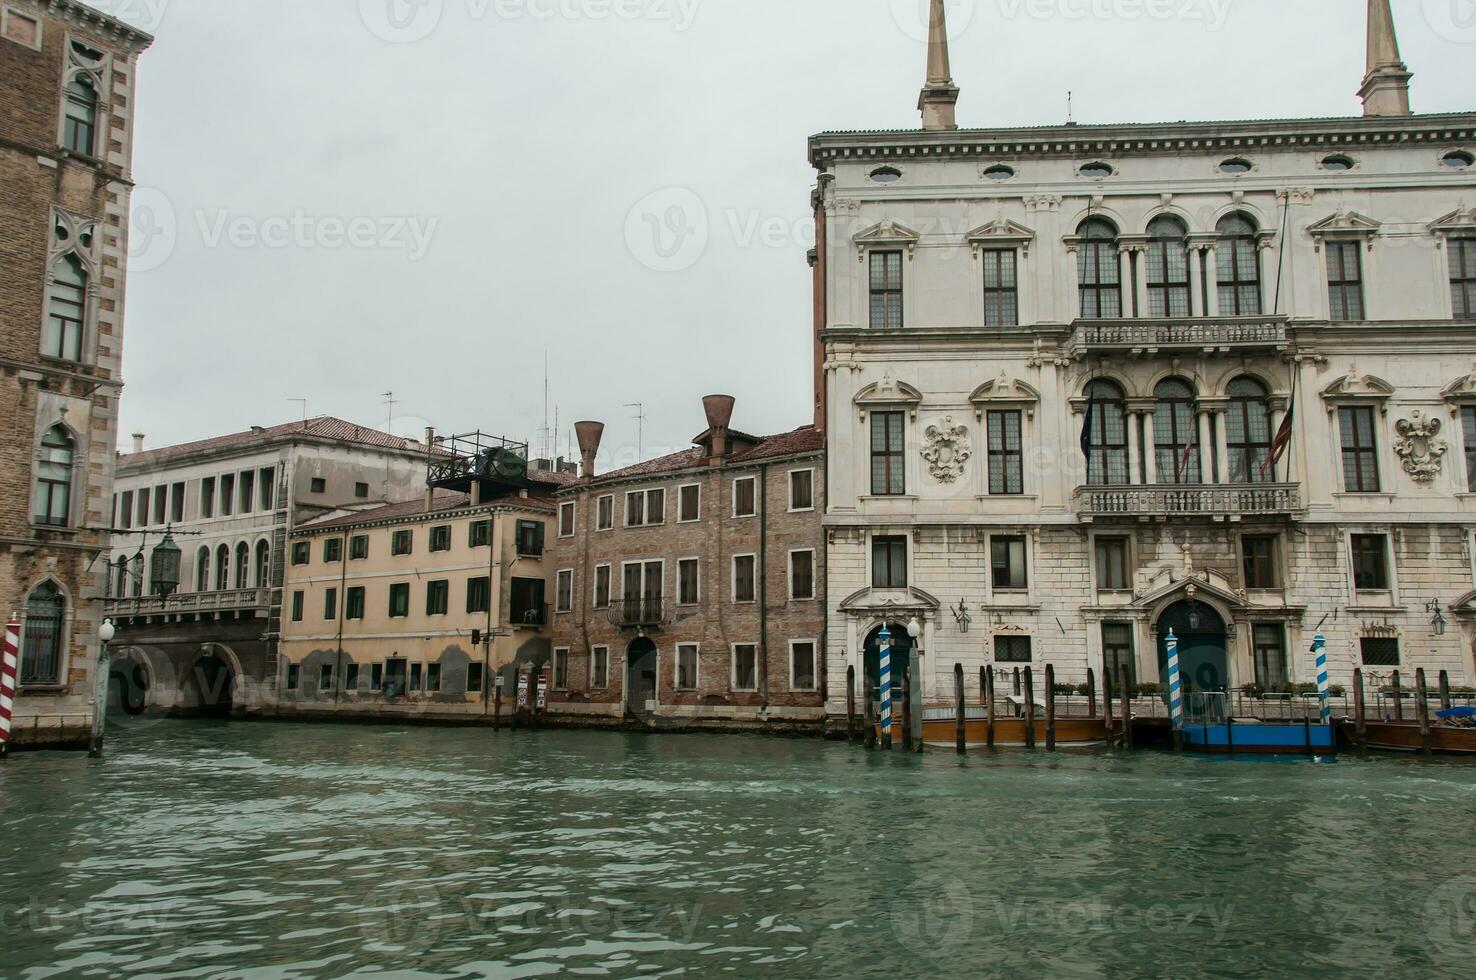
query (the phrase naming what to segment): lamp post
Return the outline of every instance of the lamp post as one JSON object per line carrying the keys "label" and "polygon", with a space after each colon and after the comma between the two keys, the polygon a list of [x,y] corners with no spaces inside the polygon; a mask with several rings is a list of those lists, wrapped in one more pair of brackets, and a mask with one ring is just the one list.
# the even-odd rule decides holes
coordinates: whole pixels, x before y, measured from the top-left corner
{"label": "lamp post", "polygon": [[89,755],[94,758],[102,756],[105,730],[110,658],[109,645],[115,637],[116,631],[111,619],[104,621],[98,632],[100,648],[94,687],[94,697],[92,735]]}
{"label": "lamp post", "polygon": [[917,618],[913,617],[906,626],[910,641],[908,653],[908,668],[909,672],[907,717],[911,741],[915,751],[921,751],[923,747],[923,689],[918,641],[922,634],[922,627]]}

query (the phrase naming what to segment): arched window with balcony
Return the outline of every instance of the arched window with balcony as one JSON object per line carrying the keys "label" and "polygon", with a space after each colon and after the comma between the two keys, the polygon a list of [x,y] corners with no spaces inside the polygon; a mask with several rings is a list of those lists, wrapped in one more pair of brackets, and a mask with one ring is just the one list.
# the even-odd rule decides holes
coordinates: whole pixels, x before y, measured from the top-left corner
{"label": "arched window with balcony", "polygon": [[229,571],[231,551],[228,545],[222,543],[217,548],[215,557],[216,565],[216,591],[226,592],[230,586],[230,578]]}
{"label": "arched window with balcony", "polygon": [[1201,458],[1197,425],[1196,397],[1194,388],[1183,379],[1171,378],[1160,382],[1155,389],[1154,439],[1157,482],[1163,484],[1198,484],[1203,482]]}
{"label": "arched window with balcony", "polygon": [[200,547],[196,555],[196,576],[195,581],[197,593],[203,593],[210,590],[210,576],[211,554],[209,547]]}
{"label": "arched window with balcony", "polygon": [[270,546],[266,540],[261,540],[256,544],[255,563],[255,588],[264,589],[269,587],[270,579]]}
{"label": "arched window with balcony", "polygon": [[1249,217],[1240,213],[1225,216],[1217,225],[1218,241],[1216,247],[1219,305],[1220,314],[1226,316],[1254,316],[1262,313],[1260,263],[1257,227]]}
{"label": "arched window with balcony", "polygon": [[249,545],[245,542],[240,542],[237,546],[235,556],[235,590],[245,590],[249,586],[251,570],[251,555]]}
{"label": "arched window with balcony", "polygon": [[38,525],[50,527],[67,527],[71,522],[72,471],[74,456],[74,443],[71,436],[62,425],[52,427],[43,435],[37,455],[34,522]]}
{"label": "arched window with balcony", "polygon": [[1144,274],[1148,299],[1148,316],[1158,318],[1190,317],[1190,284],[1186,225],[1176,217],[1165,215],[1153,220],[1148,227],[1149,240],[1145,254],[1145,269]]}
{"label": "arched window with balcony", "polygon": [[1270,455],[1272,440],[1269,394],[1264,384],[1253,378],[1243,377],[1232,381],[1226,390],[1230,400],[1227,416],[1226,431],[1230,481],[1236,483],[1250,483],[1269,482],[1273,477],[1266,465]]}
{"label": "arched window with balcony", "polygon": [[1080,296],[1081,317],[1085,319],[1119,318],[1122,314],[1121,269],[1118,244],[1118,231],[1111,222],[1100,218],[1091,218],[1082,223],[1078,230],[1078,285]]}
{"label": "arched window with balcony", "polygon": [[1091,448],[1088,466],[1088,483],[1097,486],[1122,486],[1131,482],[1128,460],[1128,435],[1124,393],[1122,388],[1113,382],[1104,380],[1094,380],[1087,387],[1089,422],[1088,434]]}
{"label": "arched window with balcony", "polygon": [[19,680],[22,685],[54,685],[60,683],[66,609],[65,597],[54,582],[48,581],[37,586],[29,595],[26,601]]}

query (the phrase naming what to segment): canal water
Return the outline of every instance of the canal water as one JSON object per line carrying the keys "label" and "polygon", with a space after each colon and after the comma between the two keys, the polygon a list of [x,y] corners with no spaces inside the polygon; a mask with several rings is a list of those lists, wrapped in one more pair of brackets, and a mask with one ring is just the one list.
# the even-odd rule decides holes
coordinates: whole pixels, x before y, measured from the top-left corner
{"label": "canal water", "polygon": [[742,976],[865,976],[1264,977],[1329,972],[1373,976],[1465,975],[1476,961],[1476,766],[1411,759],[1226,761],[1159,753],[870,754],[844,744],[764,739],[216,722],[163,722],[116,735],[104,762],[69,754],[17,755],[0,769],[0,976],[487,976],[715,974]]}

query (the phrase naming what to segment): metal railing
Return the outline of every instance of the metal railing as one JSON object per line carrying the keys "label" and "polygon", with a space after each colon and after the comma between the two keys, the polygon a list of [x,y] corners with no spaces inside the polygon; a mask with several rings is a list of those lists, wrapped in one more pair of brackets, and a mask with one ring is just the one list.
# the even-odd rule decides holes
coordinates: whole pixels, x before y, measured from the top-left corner
{"label": "metal railing", "polygon": [[1217,350],[1285,349],[1288,345],[1287,322],[1286,317],[1201,317],[1176,319],[1142,319],[1078,320],[1074,325],[1071,344],[1073,353],[1078,355],[1107,351],[1136,351],[1151,352],[1166,349],[1206,351]]}
{"label": "metal railing", "polygon": [[614,601],[609,610],[608,617],[611,624],[622,628],[659,626],[667,622],[667,612],[666,601],[661,598],[638,598]]}
{"label": "metal railing", "polygon": [[1096,487],[1091,486],[1079,487],[1074,494],[1074,505],[1078,514],[1085,517],[1139,516],[1200,516],[1289,515],[1303,510],[1299,484],[1269,484],[1220,485],[1200,484]]}
{"label": "metal railing", "polygon": [[272,589],[252,589],[186,593],[177,593],[163,599],[157,597],[109,598],[104,601],[105,611],[108,616],[116,618],[135,616],[176,614],[269,609]]}
{"label": "metal railing", "polygon": [[528,605],[515,605],[510,608],[509,619],[509,625],[515,628],[530,628],[534,629],[546,627],[550,622],[549,611],[551,606],[547,603]]}

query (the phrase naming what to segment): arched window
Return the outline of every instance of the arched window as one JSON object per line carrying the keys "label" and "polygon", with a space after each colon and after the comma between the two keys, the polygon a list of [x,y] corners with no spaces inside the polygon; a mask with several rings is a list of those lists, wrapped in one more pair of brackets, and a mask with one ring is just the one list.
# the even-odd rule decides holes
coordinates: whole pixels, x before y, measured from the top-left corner
{"label": "arched window", "polygon": [[70,505],[74,451],[73,441],[64,427],[57,425],[49,429],[42,438],[36,464],[36,493],[35,524],[63,528],[70,523]]}
{"label": "arched window", "polygon": [[251,566],[250,549],[246,542],[240,542],[236,548],[235,563],[235,589],[242,590],[247,588],[250,580]]}
{"label": "arched window", "polygon": [[66,605],[65,599],[56,585],[49,581],[38,586],[27,599],[20,673],[20,684],[57,684],[60,680],[61,656]]}
{"label": "arched window", "polygon": [[1226,316],[1253,316],[1262,313],[1261,298],[1260,266],[1255,225],[1243,214],[1231,214],[1222,219],[1217,226],[1219,240],[1216,247],[1218,276],[1219,313]]}
{"label": "arched window", "polygon": [[1188,253],[1187,248],[1187,228],[1178,218],[1166,215],[1155,219],[1148,226],[1149,241],[1145,255],[1145,279],[1148,295],[1148,315],[1155,318],[1186,317],[1191,315]]}
{"label": "arched window", "polygon": [[1203,482],[1195,403],[1195,392],[1191,385],[1181,379],[1166,379],[1158,384],[1155,390],[1156,402],[1154,420],[1155,460],[1158,482],[1162,484],[1198,484]]}
{"label": "arched window", "polygon": [[1088,483],[1092,485],[1120,486],[1129,484],[1130,478],[1124,390],[1110,381],[1098,380],[1090,383],[1087,392],[1090,404],[1090,422],[1089,435],[1091,447],[1088,468]]}
{"label": "arched window", "polygon": [[65,88],[66,97],[63,142],[66,149],[89,156],[95,156],[96,132],[99,101],[93,78],[85,72],[76,72]]}
{"label": "arched window", "polygon": [[229,570],[230,560],[230,550],[228,545],[223,543],[217,547],[216,556],[216,591],[228,591],[230,584]]}
{"label": "arched window", "polygon": [[115,564],[115,586],[114,595],[119,598],[127,597],[128,572],[128,559],[120,555]]}
{"label": "arched window", "polygon": [[1081,316],[1086,319],[1119,318],[1122,312],[1120,264],[1116,229],[1109,221],[1093,218],[1084,222],[1078,229],[1078,281],[1081,300]]}
{"label": "arched window", "polygon": [[1252,378],[1238,378],[1230,383],[1227,389],[1230,400],[1226,426],[1230,481],[1236,483],[1270,482],[1275,476],[1265,467],[1270,454],[1272,438],[1268,392],[1262,383]]}
{"label": "arched window", "polygon": [[210,585],[210,571],[211,553],[208,547],[202,547],[197,551],[196,560],[196,592],[201,593],[209,591]]}
{"label": "arched window", "polygon": [[145,560],[142,553],[134,557],[129,564],[129,574],[132,597],[137,598],[142,597],[146,580],[145,567]]}
{"label": "arched window", "polygon": [[88,277],[80,259],[73,253],[60,258],[54,266],[47,301],[47,317],[41,352],[46,356],[73,362],[81,362],[85,302]]}
{"label": "arched window", "polygon": [[256,589],[264,589],[269,587],[270,571],[270,547],[267,541],[263,540],[256,545],[256,565],[255,585]]}

